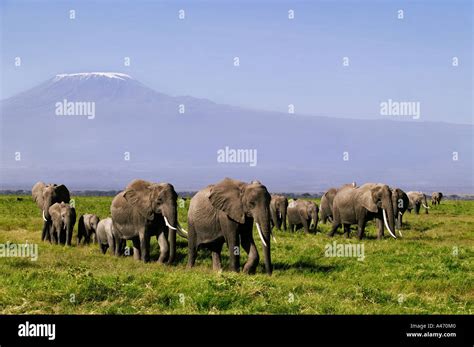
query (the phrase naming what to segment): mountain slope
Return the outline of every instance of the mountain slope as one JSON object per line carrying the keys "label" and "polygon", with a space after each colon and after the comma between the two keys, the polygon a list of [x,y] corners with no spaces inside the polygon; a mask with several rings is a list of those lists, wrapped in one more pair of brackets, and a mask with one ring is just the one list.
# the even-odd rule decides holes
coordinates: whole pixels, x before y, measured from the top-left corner
{"label": "mountain slope", "polygon": [[[129,180],[136,177],[171,181],[180,189],[197,189],[227,175],[244,179],[261,179],[273,190],[300,191],[320,191],[330,186],[352,181],[381,181],[411,189],[442,189],[452,192],[472,193],[472,126],[441,123],[417,122],[399,122],[387,120],[359,120],[297,115],[244,109],[232,106],[216,104],[208,100],[189,97],[173,97],[154,91],[128,75],[117,73],[80,73],[58,75],[38,86],[16,96],[1,102],[2,120],[1,185],[5,187],[27,185],[39,179],[67,183],[78,188],[120,188]],[[257,150],[257,165],[253,168],[247,163],[218,163],[217,150],[228,148]],[[56,115],[57,104],[65,101],[70,102],[94,102],[95,112],[93,120],[83,115]],[[459,161],[452,161],[453,152],[459,152]],[[21,152],[21,161],[15,161],[15,152]],[[343,152],[349,152],[349,161],[343,161]],[[124,152],[130,152],[130,160],[124,160]],[[185,112],[179,113],[184,104]]]}

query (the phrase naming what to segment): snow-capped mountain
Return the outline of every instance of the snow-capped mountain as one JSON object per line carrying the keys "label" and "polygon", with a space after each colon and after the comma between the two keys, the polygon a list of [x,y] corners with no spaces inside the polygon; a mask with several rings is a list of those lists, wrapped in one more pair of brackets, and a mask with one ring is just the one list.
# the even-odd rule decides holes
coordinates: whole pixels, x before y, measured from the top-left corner
{"label": "snow-capped mountain", "polygon": [[[274,191],[322,192],[327,187],[355,180],[359,182],[377,181],[412,189],[440,189],[451,192],[472,192],[472,126],[441,123],[356,120],[311,116],[252,110],[215,103],[209,100],[190,97],[174,97],[157,92],[126,74],[114,72],[91,72],[86,73],[58,74],[40,85],[1,102],[1,186],[24,188],[38,180],[66,183],[73,188],[120,189],[131,179],[138,177],[174,183],[178,190],[194,190],[227,176],[249,180],[258,178]],[[252,166],[247,163],[222,163],[218,153],[224,153],[224,160],[231,161],[231,149],[256,150],[256,165]],[[453,152],[458,152],[458,160],[453,162]]]}

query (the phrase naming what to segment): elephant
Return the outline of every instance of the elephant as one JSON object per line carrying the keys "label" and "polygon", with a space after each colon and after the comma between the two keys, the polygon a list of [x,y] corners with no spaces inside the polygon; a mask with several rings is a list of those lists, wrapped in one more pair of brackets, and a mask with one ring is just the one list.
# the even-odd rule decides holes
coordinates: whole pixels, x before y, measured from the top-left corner
{"label": "elephant", "polygon": [[332,229],[329,236],[333,237],[341,223],[344,227],[345,237],[349,237],[350,229],[350,225],[357,224],[358,228],[358,237],[360,241],[363,238],[367,221],[377,218],[378,224],[378,239],[383,238],[383,228],[384,224],[392,237],[396,238],[394,233],[395,229],[395,219],[392,202],[392,193],[388,185],[382,184],[368,183],[358,187],[346,186],[338,190],[333,202],[333,218]]}
{"label": "elephant", "polygon": [[62,202],[60,203],[56,203],[51,206],[48,211],[52,221],[50,229],[50,239],[52,243],[61,244],[65,244],[71,247],[71,243],[73,231],[76,220],[76,215],[75,208],[71,206],[67,203]]}
{"label": "elephant", "polygon": [[96,234],[96,238],[100,249],[104,255],[109,247],[112,255],[120,255],[124,253],[125,248],[126,244],[126,240],[122,239],[114,232],[112,219],[110,217],[99,221],[97,228]]}
{"label": "elephant", "polygon": [[[332,211],[333,200],[338,190],[338,188],[334,188],[327,189],[329,190],[322,195],[319,208],[321,215],[321,219],[322,223],[327,224],[325,223],[329,220],[330,223],[332,223],[333,212]],[[356,187],[356,182],[352,182],[354,183],[342,185],[341,188],[348,186]]]}
{"label": "elephant", "polygon": [[84,237],[84,244],[89,244],[92,238],[93,243],[95,243],[97,238],[96,233],[98,225],[100,220],[98,216],[94,214],[85,214],[80,216],[78,223],[78,227],[77,244],[79,245]]}
{"label": "elephant", "polygon": [[441,199],[443,198],[443,194],[440,192],[433,192],[431,196],[431,199],[432,205],[440,205]]}
{"label": "elephant", "polygon": [[406,193],[409,199],[409,203],[408,210],[411,214],[411,210],[414,209],[415,213],[416,214],[420,214],[419,213],[421,206],[423,206],[425,210],[425,214],[428,214],[428,209],[430,208],[428,205],[427,198],[425,194],[419,191],[411,191]]}
{"label": "elephant", "polygon": [[[306,200],[294,200],[289,204],[288,211],[288,218],[289,230],[293,232],[294,231],[302,226],[307,234],[312,230],[317,230],[319,208],[314,202]],[[313,224],[315,228],[311,229],[311,224]]]}
{"label": "elephant", "polygon": [[403,236],[401,232],[403,221],[403,215],[408,208],[409,204],[409,199],[407,195],[404,191],[399,188],[392,188],[392,201],[394,213],[395,215],[396,227],[399,231],[400,236]]}
{"label": "elephant", "polygon": [[271,196],[270,207],[271,219],[272,227],[276,227],[279,231],[283,226],[283,230],[287,231],[287,220],[286,222],[287,216],[288,200],[285,196],[273,194]]}
{"label": "elephant", "polygon": [[116,195],[111,204],[111,215],[114,230],[120,239],[132,240],[134,249],[133,253],[136,260],[140,259],[145,262],[150,261],[150,240],[151,236],[157,236],[160,249],[159,263],[163,263],[167,260],[167,264],[171,264],[174,262],[176,253],[176,231],[183,237],[187,237],[187,232],[179,226],[177,208],[177,194],[173,186],[168,183],[154,183],[139,179],[135,179],[123,191]]}
{"label": "elephant", "polygon": [[257,181],[247,183],[229,178],[226,178],[216,184],[210,185],[196,193],[190,202],[188,213],[188,268],[194,267],[198,248],[205,247],[211,250],[214,270],[221,271],[221,252],[224,241],[228,245],[230,256],[230,270],[240,272],[240,243],[248,255],[248,259],[243,268],[243,272],[250,274],[255,273],[259,260],[259,255],[253,237],[253,224],[256,224],[257,231],[262,243],[266,274],[272,275],[272,267],[270,247],[271,223],[270,207],[271,197],[265,186]]}
{"label": "elephant", "polygon": [[32,189],[32,197],[38,207],[42,210],[43,224],[42,234],[41,238],[43,242],[46,238],[50,242],[50,231],[52,222],[51,217],[49,213],[49,209],[53,204],[62,202],[69,203],[70,201],[70,195],[69,191],[65,185],[50,184],[46,184],[40,181],[35,184]]}

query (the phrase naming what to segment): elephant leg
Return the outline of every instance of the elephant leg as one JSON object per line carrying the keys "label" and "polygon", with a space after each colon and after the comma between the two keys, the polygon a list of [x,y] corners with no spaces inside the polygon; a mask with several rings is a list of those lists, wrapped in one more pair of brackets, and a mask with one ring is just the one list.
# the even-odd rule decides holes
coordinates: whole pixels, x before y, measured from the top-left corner
{"label": "elephant leg", "polygon": [[304,229],[305,234],[306,233],[309,234],[309,226],[310,226],[308,222],[308,220],[307,220],[303,218],[302,217],[301,223],[302,221],[302,225]]}
{"label": "elephant leg", "polygon": [[384,224],[382,220],[382,219],[377,218],[376,220],[377,232],[377,239],[379,240],[383,238],[384,236]]}
{"label": "elephant leg", "polygon": [[50,231],[51,227],[50,222],[46,221],[44,221],[43,226],[41,240],[43,241],[48,240],[46,241],[51,241],[50,236]]}
{"label": "elephant leg", "polygon": [[242,235],[241,240],[241,244],[245,251],[248,255],[248,259],[243,268],[243,273],[254,274],[259,262],[259,256],[253,237],[251,232],[248,234]]}
{"label": "elephant leg", "polygon": [[350,224],[343,224],[345,238],[349,238],[350,234]]}
{"label": "elephant leg", "polygon": [[139,234],[140,249],[141,255],[141,259],[144,263],[149,262],[150,258],[150,236],[148,232],[145,231],[140,233]]}
{"label": "elephant leg", "polygon": [[105,254],[108,248],[108,245],[100,244],[98,245],[100,245],[100,249],[103,255],[104,254]]}
{"label": "elephant leg", "polygon": [[162,264],[168,259],[170,252],[170,248],[168,242],[168,241],[164,232],[162,232],[158,237],[158,241],[160,249],[160,255],[158,261],[158,263]]}
{"label": "elephant leg", "polygon": [[221,228],[224,232],[225,238],[227,242],[229,250],[230,270],[236,272],[240,272],[240,241],[239,228],[236,222],[232,221],[226,216],[222,217],[222,215],[219,219],[221,226]]}
{"label": "elephant leg", "polygon": [[[169,230],[169,232],[168,239],[166,243],[168,246],[169,252],[169,256],[167,256],[167,264],[170,265],[175,262],[176,254],[176,231],[174,230]],[[160,253],[162,252],[161,249],[161,243],[160,246]]]}
{"label": "elephant leg", "polygon": [[399,215],[398,222],[399,220],[399,229],[402,229],[403,223],[403,214]]}
{"label": "elephant leg", "polygon": [[364,237],[366,222],[365,220],[360,220],[358,223],[358,238],[360,241]]}
{"label": "elephant leg", "polygon": [[[136,237],[132,239],[133,245],[133,256],[135,260],[140,260],[141,256],[140,245],[140,239],[137,237]],[[117,253],[117,250],[116,251]]]}
{"label": "elephant leg", "polygon": [[222,247],[224,242],[222,240],[221,242],[217,241],[213,244],[211,248],[212,254],[212,258],[213,270],[216,271],[222,271],[221,256]]}
{"label": "elephant leg", "polygon": [[66,244],[67,246],[71,246],[72,242],[72,237],[73,231],[72,229],[70,230],[66,230]]}
{"label": "elephant leg", "polygon": [[188,260],[187,267],[190,268],[194,266],[197,256],[197,239],[196,232],[192,223],[188,223]]}
{"label": "elephant leg", "polygon": [[53,225],[50,228],[50,243],[55,244],[59,243],[58,242],[56,229]]}
{"label": "elephant leg", "polygon": [[337,230],[341,224],[340,215],[338,210],[336,208],[333,213],[333,218],[331,231],[329,234],[330,237],[333,237]]}

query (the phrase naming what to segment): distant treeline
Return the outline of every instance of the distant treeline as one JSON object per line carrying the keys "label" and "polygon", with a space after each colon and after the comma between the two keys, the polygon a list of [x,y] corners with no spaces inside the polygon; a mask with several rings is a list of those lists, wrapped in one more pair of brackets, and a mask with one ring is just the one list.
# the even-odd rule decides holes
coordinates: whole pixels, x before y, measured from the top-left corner
{"label": "distant treeline", "polygon": [[[114,196],[120,192],[119,190],[110,190],[106,191],[102,190],[84,190],[80,191],[73,191],[70,193],[74,196]],[[316,193],[287,193],[283,192],[278,194],[284,195],[290,198],[296,199],[297,198],[321,198],[324,192]],[[470,194],[463,194],[461,195],[454,194],[443,196],[443,199],[452,200],[474,200],[474,195]],[[0,195],[31,195],[31,190],[0,190]],[[184,191],[182,192],[178,192],[178,195],[183,198],[189,198],[193,196],[197,191]],[[429,197],[430,197],[430,193],[424,193]]]}

